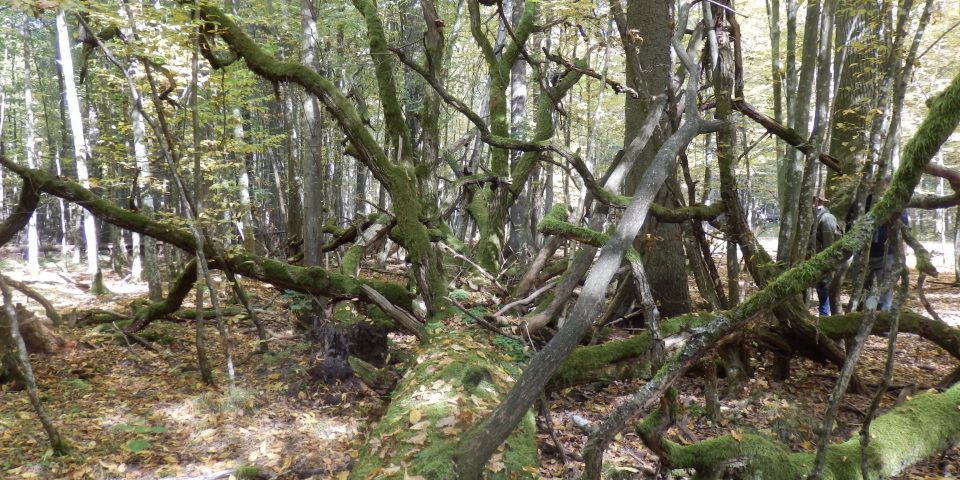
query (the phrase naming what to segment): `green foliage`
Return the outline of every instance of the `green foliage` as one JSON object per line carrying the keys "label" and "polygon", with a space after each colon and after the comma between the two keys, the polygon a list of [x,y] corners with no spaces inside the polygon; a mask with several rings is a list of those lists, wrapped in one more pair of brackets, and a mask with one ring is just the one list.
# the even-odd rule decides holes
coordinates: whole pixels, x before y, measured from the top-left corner
{"label": "green foliage", "polygon": [[511,357],[516,362],[521,362],[526,361],[529,357],[529,353],[523,343],[517,340],[508,337],[500,336],[495,336],[492,341],[499,351]]}
{"label": "green foliage", "polygon": [[132,423],[125,423],[114,425],[112,429],[120,432],[131,433],[136,436],[128,441],[122,447],[135,454],[143,452],[151,448],[151,437],[154,435],[164,433],[168,431],[166,427],[155,425],[151,425],[144,420],[135,418]]}
{"label": "green foliage", "polygon": [[309,296],[290,290],[285,290],[281,296],[289,302],[288,307],[291,313],[298,314],[308,313],[313,309],[313,301]]}
{"label": "green foliage", "polygon": [[71,378],[64,381],[64,385],[66,388],[76,392],[83,392],[83,393],[91,391],[92,387],[89,382],[79,378]]}
{"label": "green foliage", "polygon": [[235,470],[234,475],[238,480],[252,480],[262,478],[263,474],[258,466],[252,465],[242,465]]}
{"label": "green foliage", "polygon": [[228,392],[224,393],[210,392],[206,392],[195,398],[194,403],[199,410],[209,413],[215,413],[235,411],[239,410],[245,413],[252,412],[256,406],[256,401],[255,392],[242,388],[233,388]]}
{"label": "green foliage", "polygon": [[271,366],[281,365],[289,362],[292,357],[290,350],[277,350],[268,352],[262,356],[262,362],[264,365]]}
{"label": "green foliage", "polygon": [[139,334],[148,341],[164,345],[171,345],[177,342],[177,338],[172,334],[165,332],[161,324],[156,323],[152,324]]}
{"label": "green foliage", "polygon": [[163,433],[168,431],[167,427],[149,425],[145,423],[135,423],[133,424],[119,424],[114,426],[112,429],[123,432],[129,432],[139,434],[148,434]]}
{"label": "green foliage", "polygon": [[451,291],[449,295],[451,299],[459,302],[463,302],[469,300],[470,296],[469,292],[465,290],[459,288]]}
{"label": "green foliage", "polygon": [[[479,306],[476,306],[468,309],[468,311],[475,317],[482,317],[488,313],[485,308]],[[464,323],[471,324],[475,323],[474,318],[464,312],[458,310],[459,317]]]}
{"label": "green foliage", "polygon": [[125,448],[129,450],[133,453],[139,453],[150,448],[151,445],[150,441],[144,438],[139,438],[128,441],[125,445]]}

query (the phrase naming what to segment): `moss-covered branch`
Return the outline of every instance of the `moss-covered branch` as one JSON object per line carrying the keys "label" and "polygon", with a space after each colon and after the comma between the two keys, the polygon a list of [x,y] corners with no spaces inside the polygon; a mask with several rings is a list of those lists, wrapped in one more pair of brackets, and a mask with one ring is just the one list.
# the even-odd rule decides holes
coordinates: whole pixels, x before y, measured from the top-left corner
{"label": "moss-covered branch", "polygon": [[393,58],[387,49],[386,34],[375,2],[371,0],[353,0],[354,7],[363,15],[367,29],[367,37],[370,49],[370,56],[373,62],[375,75],[378,86],[379,97],[383,110],[385,123],[390,136],[400,140],[401,151],[402,155],[409,156],[414,154],[411,138],[411,132],[407,126],[398,94],[394,73]]}
{"label": "moss-covered branch", "polygon": [[[876,419],[870,427],[870,441],[867,453],[869,471],[865,477],[860,466],[861,453],[860,438],[854,437],[843,443],[830,445],[827,450],[827,458],[822,478],[834,480],[852,480],[889,478],[910,465],[960,442],[960,411],[956,408],[960,400],[960,383],[942,393],[926,393],[916,397]],[[773,479],[805,478],[812,468],[814,459],[813,453],[791,453],[782,444],[755,434],[747,434],[736,437],[724,436],[689,445],[664,442],[667,460],[672,467],[697,469],[698,478],[719,478],[714,476],[723,474],[723,478],[744,479],[764,478]]]}
{"label": "moss-covered branch", "polygon": [[135,333],[141,330],[154,320],[173,313],[180,309],[184,300],[192,289],[197,279],[197,262],[194,257],[184,268],[174,282],[164,300],[150,304],[135,311],[133,321],[125,330],[129,333]]}
{"label": "moss-covered branch", "polygon": [[209,4],[199,6],[202,19],[211,23],[221,38],[225,41],[232,51],[242,58],[251,70],[265,79],[275,82],[293,82],[303,87],[326,107],[343,131],[360,160],[368,167],[376,178],[389,188],[393,183],[390,178],[392,169],[389,161],[384,151],[365,125],[361,116],[356,110],[352,102],[338,89],[333,81],[301,63],[280,61],[265,51],[252,39],[227,15],[217,8]]}
{"label": "moss-covered branch", "polygon": [[[548,235],[555,235],[599,247],[606,243],[609,237],[606,233],[594,231],[586,227],[567,222],[564,218],[566,213],[556,210],[556,205],[541,221],[538,228],[541,233]],[[650,213],[660,221],[671,223],[679,223],[693,219],[708,220],[715,218],[723,212],[723,203],[717,203],[707,206],[699,206],[684,207],[672,209],[655,204],[651,206]],[[558,205],[563,209],[566,205]]]}
{"label": "moss-covered branch", "polygon": [[[943,322],[932,319],[905,309],[899,312],[899,332],[915,334],[933,343],[942,348],[955,358],[960,359],[960,330]],[[819,330],[826,335],[834,339],[850,338],[854,336],[865,315],[861,312],[851,313],[821,318],[818,323]],[[873,329],[873,334],[886,334],[889,329],[891,316],[890,312],[877,312],[876,320]]]}
{"label": "moss-covered branch", "polygon": [[[637,373],[632,367],[634,360],[648,353],[653,339],[649,332],[643,331],[633,336],[596,345],[577,347],[551,379],[549,388],[556,389],[594,380],[607,376],[619,378],[621,374]],[[900,332],[918,335],[942,348],[960,361],[960,330],[940,321],[934,320],[904,309],[900,314]],[[862,312],[846,314],[820,318],[817,327],[824,336],[836,340],[854,337],[864,317]],[[661,333],[664,338],[686,332],[696,332],[717,317],[711,313],[696,313],[674,317],[661,323]],[[878,312],[873,332],[878,335],[887,333],[891,314],[887,312]]]}
{"label": "moss-covered branch", "polygon": [[[229,251],[218,256],[214,254],[214,245],[208,244],[203,246],[210,258],[221,258],[223,262],[215,261],[212,266],[265,282],[280,288],[323,296],[335,296],[344,295],[364,298],[360,286],[368,283],[393,303],[409,309],[413,297],[403,286],[389,282],[355,279],[317,267],[302,267],[250,254],[242,250]],[[61,177],[55,177],[41,170],[31,169],[16,164],[0,155],[0,164],[33,184],[36,189],[82,206],[103,221],[131,231],[143,234],[190,252],[196,252],[196,241],[187,229],[168,223],[159,222],[141,213],[125,210],[100,197],[76,183]]]}
{"label": "moss-covered branch", "polygon": [[[26,226],[37,207],[39,203],[40,193],[28,178],[24,178],[23,188],[21,189],[20,196],[17,203],[8,217],[0,225],[0,245],[6,244],[12,237]],[[1,154],[0,159],[6,159]]]}
{"label": "moss-covered branch", "polygon": [[[649,331],[644,331],[627,338],[594,345],[577,347],[563,363],[551,380],[548,388],[557,389],[592,380],[601,379],[611,372],[617,377],[621,369],[620,365],[631,366],[637,362],[632,360],[647,354],[651,349],[653,338]],[[707,324],[715,317],[711,313],[696,313],[678,316],[665,320],[660,324],[661,336],[665,338],[687,331],[693,331]],[[603,372],[609,372],[605,376]]]}

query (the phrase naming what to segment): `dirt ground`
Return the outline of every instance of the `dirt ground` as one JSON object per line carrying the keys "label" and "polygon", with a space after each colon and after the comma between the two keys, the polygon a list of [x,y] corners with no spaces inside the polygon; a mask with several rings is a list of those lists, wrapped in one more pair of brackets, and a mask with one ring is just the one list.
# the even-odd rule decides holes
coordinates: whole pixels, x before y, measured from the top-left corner
{"label": "dirt ground", "polygon": [[[249,283],[249,289],[273,338],[270,355],[254,355],[256,334],[246,317],[227,318],[233,337],[237,368],[236,389],[227,388],[220,337],[210,320],[205,331],[220,387],[214,390],[202,384],[195,366],[194,322],[157,321],[142,334],[159,349],[156,353],[124,339],[113,325],[66,329],[64,335],[79,342],[77,348],[54,356],[32,357],[44,405],[74,448],[67,457],[53,457],[24,393],[0,387],[0,478],[89,479],[161,479],[211,477],[248,465],[279,478],[344,478],[363,441],[368,421],[383,412],[384,400],[356,382],[329,387],[310,382],[306,373],[315,358],[316,349],[295,328],[292,299],[267,286]],[[814,449],[814,427],[835,381],[836,369],[809,362],[796,363],[793,377],[783,383],[770,380],[770,359],[755,355],[756,375],[745,388],[730,393],[722,400],[721,417],[716,423],[706,420],[703,405],[703,381],[689,376],[678,385],[679,397],[686,408],[681,422],[667,433],[675,441],[692,442],[723,434],[757,431],[780,439],[798,451]],[[599,386],[589,385],[553,393],[549,399],[551,424],[565,454],[561,457],[550,431],[540,418],[541,475],[545,478],[561,478],[577,461],[586,435],[576,422],[599,422],[623,398],[639,390],[642,380]],[[52,300],[62,313],[94,307],[127,313],[131,302],[145,294],[143,286],[106,275],[110,295],[96,298],[83,291],[89,276],[44,273],[36,277],[25,275],[16,261],[3,260],[3,273],[26,282]],[[946,352],[912,335],[899,336],[894,386],[921,391],[931,387],[957,366]],[[626,431],[607,451],[606,462],[634,471],[636,478],[654,478],[655,459],[634,434]],[[960,323],[960,289],[952,285],[953,273],[948,271],[927,283],[927,296],[941,315],[954,324]],[[897,479],[955,478],[960,475],[960,452],[954,449],[911,468]],[[869,397],[848,394],[837,422],[835,440],[846,439],[861,425]],[[877,384],[884,358],[887,339],[873,337],[865,352],[858,370],[868,384]],[[900,390],[895,390],[884,399],[884,407],[892,405]],[[922,313],[922,308],[914,299],[908,307]],[[393,338],[396,345],[409,344],[409,339]],[[686,478],[683,472],[673,472],[675,479]]]}

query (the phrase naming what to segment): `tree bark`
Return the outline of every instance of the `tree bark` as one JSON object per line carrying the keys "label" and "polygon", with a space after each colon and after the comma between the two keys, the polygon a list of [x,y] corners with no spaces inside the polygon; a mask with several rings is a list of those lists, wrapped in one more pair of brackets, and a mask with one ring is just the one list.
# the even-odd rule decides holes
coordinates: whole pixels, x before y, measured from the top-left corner
{"label": "tree bark", "polygon": [[[636,57],[629,64],[643,65],[644,72],[641,76],[638,68],[626,68],[626,86],[646,94],[637,99],[627,96],[625,102],[625,123],[624,146],[629,145],[638,135],[649,112],[655,109],[656,102],[651,98],[666,91],[670,85],[673,68],[670,40],[673,22],[673,2],[662,0],[649,2],[628,2],[626,13],[626,29],[643,40],[632,39],[626,52],[627,57]],[[654,299],[662,315],[669,317],[689,312],[691,307],[686,260],[683,249],[682,228],[676,224],[662,223],[650,216],[634,245],[644,258],[643,263],[651,285]],[[670,121],[663,119],[657,132],[644,146],[637,164],[629,175],[624,187],[627,192],[633,191],[671,131]],[[656,195],[655,203],[670,208],[679,206],[665,185]],[[676,182],[676,167],[669,172],[668,182]]]}
{"label": "tree bark", "polygon": [[[24,92],[25,114],[24,135],[26,160],[28,168],[39,168],[39,157],[36,134],[36,129],[33,105],[32,72],[31,64],[33,60],[30,45],[33,40],[28,29],[26,19],[22,28],[22,37],[24,52]],[[32,210],[28,220],[27,243],[27,263],[28,271],[36,276],[40,271],[39,260],[39,239],[36,214]]]}
{"label": "tree bark", "polygon": [[[68,29],[65,18],[65,11],[61,9],[58,13],[56,20],[57,28],[59,66],[62,73],[66,100],[69,115],[71,134],[74,146],[75,165],[79,182],[85,188],[90,188],[88,165],[90,158],[86,137],[83,127],[78,94],[74,77],[73,62]],[[98,240],[95,219],[89,211],[85,211],[83,215],[83,227],[87,256],[87,272],[94,275],[98,270]]]}

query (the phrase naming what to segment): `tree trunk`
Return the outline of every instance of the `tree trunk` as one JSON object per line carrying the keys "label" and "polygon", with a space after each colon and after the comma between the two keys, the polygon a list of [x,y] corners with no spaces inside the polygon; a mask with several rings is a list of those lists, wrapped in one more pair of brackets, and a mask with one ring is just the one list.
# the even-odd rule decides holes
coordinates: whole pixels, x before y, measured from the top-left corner
{"label": "tree trunk", "polygon": [[[643,41],[639,44],[630,45],[626,56],[636,58],[637,65],[643,65],[646,72],[641,78],[636,68],[627,68],[627,85],[648,96],[635,99],[628,96],[625,102],[625,127],[624,145],[628,146],[638,134],[654,103],[649,98],[665,92],[670,84],[673,63],[670,44],[671,36],[663,32],[672,32],[673,2],[658,0],[651,2],[628,2],[626,15],[627,29],[635,32]],[[644,258],[644,267],[650,282],[654,299],[663,317],[669,317],[689,312],[691,307],[685,254],[683,250],[682,229],[678,224],[661,223],[649,216],[634,246]],[[644,173],[649,167],[660,146],[670,133],[670,122],[662,121],[658,133],[653,136],[642,151],[640,158],[624,185],[626,193],[634,191]],[[655,203],[672,208],[679,206],[665,185],[656,195]],[[670,170],[669,182],[676,182],[676,167]]]}
{"label": "tree trunk", "polygon": [[[804,27],[801,69],[798,76],[791,74],[790,46],[788,44],[788,125],[805,138],[809,135],[810,104],[816,68],[820,4],[817,0],[808,3]],[[796,181],[803,177],[803,155],[794,150],[788,152],[778,171],[778,197],[780,209],[780,229],[778,238],[777,261],[796,261],[789,257],[792,246],[799,237],[797,233],[800,214],[799,206],[807,204],[801,201],[801,182]],[[792,30],[795,37],[795,10],[788,12],[793,22]],[[788,36],[791,35],[790,19],[788,19]]]}
{"label": "tree trunk", "polygon": [[[312,266],[321,265],[322,255],[320,251],[324,216],[323,194],[324,162],[321,127],[322,121],[317,102],[313,95],[303,95],[302,114],[305,124],[305,134],[306,142],[301,163],[303,183],[302,229],[304,264]],[[319,63],[317,52],[320,40],[318,34],[314,8],[312,0],[301,0],[302,63],[314,69]]]}
{"label": "tree trunk", "polygon": [[[147,152],[144,121],[138,108],[132,108],[130,113],[133,135],[134,154],[139,175],[137,177],[137,191],[139,198],[134,199],[146,216],[152,215],[156,208],[156,195],[152,186],[153,170]],[[148,298],[153,301],[160,301],[163,295],[163,290],[157,254],[158,245],[155,238],[148,236],[143,236],[142,268],[139,272],[134,268],[133,275],[135,279],[146,280],[148,287]],[[138,232],[133,232],[134,237],[134,255],[136,260],[140,255],[140,249],[137,243],[141,236]],[[133,66],[136,62],[130,62]]]}
{"label": "tree trunk", "polygon": [[12,345],[17,352],[19,372],[25,384],[31,402],[49,439],[53,452],[59,455],[66,454],[69,450],[69,446],[47,415],[40,401],[35,379],[30,362],[26,345],[20,331],[20,326],[18,320],[18,315],[13,306],[11,293],[8,286],[0,278],[0,290],[2,290],[3,304],[3,316],[6,320],[6,331],[0,335],[0,345],[3,345],[2,350],[6,350],[8,345]]}
{"label": "tree trunk", "polygon": [[[301,164],[300,131],[293,99],[294,94],[290,88],[284,88],[285,94],[283,112],[283,122],[284,128],[289,134],[285,139],[286,150],[285,177],[285,192],[288,208],[285,239],[289,247],[299,239],[302,243],[302,207],[300,173],[302,169]],[[296,251],[292,248],[286,253],[291,257],[296,256]]]}
{"label": "tree trunk", "polygon": [[[24,90],[25,116],[24,133],[26,162],[29,168],[39,168],[39,155],[36,134],[36,129],[33,106],[32,73],[31,63],[33,60],[30,47],[32,40],[25,19],[22,31],[22,39],[24,47]],[[28,228],[27,239],[27,263],[28,271],[36,276],[40,271],[39,260],[39,238],[37,224],[37,216],[35,212],[31,212]]]}
{"label": "tree trunk", "polygon": [[[861,472],[861,453],[860,438],[856,436],[841,444],[833,444],[828,447],[823,477],[835,480],[860,480],[864,478],[888,478],[897,474],[908,466],[960,442],[960,412],[956,407],[960,400],[960,383],[941,394],[927,393],[920,395],[879,417],[871,424],[871,437],[867,452],[869,472]],[[752,479],[757,478],[781,479],[804,478],[811,471],[814,459],[812,453],[790,453],[785,446],[756,434],[745,434],[737,437],[724,436],[685,446],[665,440],[666,458],[673,468],[694,468],[698,478]]]}
{"label": "tree trunk", "polygon": [[[519,372],[516,365],[502,360],[506,352],[499,350],[488,332],[476,329],[457,330],[430,330],[425,346],[419,350],[418,359],[393,391],[390,406],[372,432],[350,474],[350,479],[385,478],[401,478],[416,475],[432,480],[461,478],[456,469],[458,451],[455,447],[458,441],[476,420],[483,417],[502,401],[504,393],[512,386]],[[491,459],[484,471],[485,479],[538,478],[537,453],[535,442],[536,429],[532,413],[524,410],[521,423],[510,437],[505,448]]]}
{"label": "tree trunk", "polygon": [[[65,11],[61,9],[56,17],[57,29],[59,66],[63,76],[66,102],[68,107],[71,134],[73,141],[75,162],[78,179],[85,188],[90,188],[88,165],[90,154],[83,127],[78,94],[74,77],[73,62],[68,29],[65,18]],[[98,240],[95,219],[90,212],[84,210],[83,219],[83,228],[87,254],[87,272],[94,275],[98,270]],[[92,110],[93,106],[87,106]]]}

